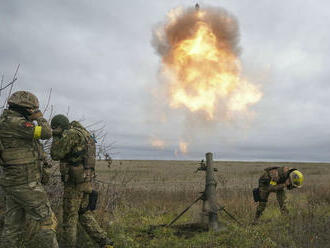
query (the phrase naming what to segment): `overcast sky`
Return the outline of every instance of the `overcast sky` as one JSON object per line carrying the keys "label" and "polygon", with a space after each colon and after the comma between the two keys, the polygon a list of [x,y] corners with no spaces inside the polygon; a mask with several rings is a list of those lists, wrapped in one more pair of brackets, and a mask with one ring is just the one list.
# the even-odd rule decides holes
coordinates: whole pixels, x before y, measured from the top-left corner
{"label": "overcast sky", "polygon": [[[14,90],[29,90],[38,96],[43,107],[46,103],[48,89],[53,88],[52,101],[56,113],[65,113],[70,105],[70,119],[84,119],[86,124],[102,120],[106,127],[109,142],[116,142],[115,159],[201,159],[207,151],[214,152],[216,159],[302,161],[330,161],[330,96],[329,68],[330,60],[329,1],[295,0],[245,0],[199,1],[201,8],[206,5],[224,8],[237,17],[240,27],[243,72],[250,81],[260,86],[264,95],[260,102],[251,108],[255,118],[243,116],[235,120],[206,125],[187,121],[180,111],[158,108],[157,100],[152,97],[152,90],[159,87],[158,73],[160,66],[160,59],[151,45],[152,31],[156,24],[164,21],[169,10],[179,6],[193,6],[196,2],[185,0],[168,0],[164,1],[144,0],[92,0],[65,0],[60,1],[40,0],[1,0],[0,5],[0,70],[8,81],[13,74],[18,63],[22,65]],[[178,153],[178,142],[184,138],[190,141],[187,154]],[[162,149],[153,148],[149,142],[154,138],[163,139],[166,146]],[[164,110],[169,118],[164,122],[159,117]]]}

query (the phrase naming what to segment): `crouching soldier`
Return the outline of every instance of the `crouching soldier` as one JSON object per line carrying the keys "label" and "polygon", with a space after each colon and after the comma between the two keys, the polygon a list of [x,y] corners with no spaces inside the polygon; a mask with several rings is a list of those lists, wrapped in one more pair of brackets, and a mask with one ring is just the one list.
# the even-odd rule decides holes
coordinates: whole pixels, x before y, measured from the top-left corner
{"label": "crouching soldier", "polygon": [[77,229],[78,221],[92,239],[102,248],[108,248],[112,247],[112,241],[107,238],[106,232],[102,229],[96,221],[92,213],[95,208],[97,196],[97,192],[92,189],[92,177],[94,176],[96,148],[95,141],[91,135],[79,122],[75,121],[70,123],[67,117],[63,115],[55,115],[51,121],[51,126],[53,130],[53,140],[51,148],[51,156],[53,160],[59,160],[62,179],[64,185],[63,208],[63,247],[68,248],[74,248],[77,244]]}
{"label": "crouching soldier", "polygon": [[287,214],[288,210],[286,206],[286,202],[285,187],[289,190],[302,187],[303,182],[304,178],[302,173],[296,169],[292,168],[284,167],[270,167],[266,168],[264,173],[259,179],[259,188],[254,189],[253,192],[254,200],[259,203],[256,211],[255,218],[252,224],[256,224],[266,207],[269,195],[271,192],[275,192],[280,209],[283,214]]}

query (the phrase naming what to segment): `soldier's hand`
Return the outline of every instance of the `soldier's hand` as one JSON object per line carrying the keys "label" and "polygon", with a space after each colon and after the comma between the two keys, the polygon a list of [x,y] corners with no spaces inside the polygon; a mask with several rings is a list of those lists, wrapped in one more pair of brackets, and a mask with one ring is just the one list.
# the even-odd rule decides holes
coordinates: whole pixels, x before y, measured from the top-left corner
{"label": "soldier's hand", "polygon": [[292,183],[291,182],[289,178],[285,181],[285,185],[288,186]]}
{"label": "soldier's hand", "polygon": [[57,128],[52,130],[52,132],[53,136],[57,137],[61,137],[63,132],[63,129],[59,127]]}
{"label": "soldier's hand", "polygon": [[34,111],[33,111],[30,116],[29,118],[32,120],[36,120],[42,117],[43,117],[43,116],[42,112],[38,109]]}
{"label": "soldier's hand", "polygon": [[288,190],[294,189],[293,188],[292,184],[289,177],[285,182],[285,186],[287,187]]}

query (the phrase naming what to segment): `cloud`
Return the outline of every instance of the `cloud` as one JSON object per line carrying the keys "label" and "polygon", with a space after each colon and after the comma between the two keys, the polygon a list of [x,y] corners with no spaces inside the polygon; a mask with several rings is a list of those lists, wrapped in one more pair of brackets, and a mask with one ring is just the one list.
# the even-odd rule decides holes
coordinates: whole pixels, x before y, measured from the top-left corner
{"label": "cloud", "polygon": [[[156,77],[159,64],[159,59],[150,44],[153,26],[162,21],[169,10],[177,6],[178,1],[89,1],[85,0],[61,1],[15,1],[5,0],[0,3],[0,70],[9,80],[19,62],[21,67],[15,89],[26,89],[35,92],[46,103],[46,92],[53,87],[53,103],[57,113],[66,112],[69,105],[71,110],[71,119],[79,119],[83,117],[89,122],[104,120],[107,125],[109,140],[117,140],[118,158],[161,159],[174,159],[178,136],[185,129],[179,125],[181,116],[180,112],[169,114],[161,121],[150,121],[155,104],[152,100],[150,89],[158,84]],[[220,131],[215,133],[207,128],[195,129],[198,135],[195,140],[189,141],[189,150],[184,158],[195,159],[203,157],[206,151],[215,151],[218,158],[242,160],[305,160],[330,161],[327,150],[330,120],[328,108],[330,104],[330,94],[328,70],[330,46],[330,34],[327,29],[330,23],[328,12],[329,5],[328,1],[288,1],[284,3],[276,1],[258,1],[254,2],[237,0],[222,2],[208,0],[205,4],[223,7],[236,16],[240,25],[243,68],[245,74],[253,81],[262,85],[264,97],[253,109],[256,113],[256,118],[252,121],[243,119],[238,123],[216,123]],[[160,134],[166,137],[167,149],[154,151],[149,141],[151,135]],[[189,7],[192,1],[182,0],[178,3]]]}

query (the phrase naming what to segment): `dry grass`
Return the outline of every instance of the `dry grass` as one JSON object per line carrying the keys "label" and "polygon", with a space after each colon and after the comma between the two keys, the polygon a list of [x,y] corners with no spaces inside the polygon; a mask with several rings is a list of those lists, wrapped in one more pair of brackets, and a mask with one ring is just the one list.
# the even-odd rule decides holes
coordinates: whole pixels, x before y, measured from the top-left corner
{"label": "dry grass", "polygon": [[[116,247],[206,247],[330,247],[330,165],[318,163],[280,163],[242,162],[215,162],[215,167],[219,170],[216,174],[218,185],[217,189],[218,203],[223,205],[243,223],[242,227],[237,226],[226,215],[220,214],[220,221],[227,224],[227,230],[219,234],[209,233],[195,227],[185,228],[187,223],[199,222],[200,218],[201,203],[196,204],[190,211],[179,220],[175,228],[151,228],[162,224],[166,224],[195,199],[204,188],[204,172],[194,173],[198,167],[198,161],[125,161],[114,161],[110,169],[105,162],[97,162],[97,179],[111,183],[105,184],[96,183],[95,187],[100,191],[100,200],[95,214],[99,221],[116,243]],[[257,181],[264,168],[277,165],[287,165],[301,170],[305,176],[305,184],[302,189],[288,192],[288,206],[290,210],[289,216],[281,216],[277,206],[275,195],[270,197],[269,205],[262,218],[260,225],[256,226],[250,226],[256,206],[252,199],[252,189],[257,186]],[[48,188],[53,207],[57,215],[61,217],[61,193],[62,189],[57,178]],[[79,237],[81,241],[81,247],[96,247],[82,232]],[[59,237],[62,229],[59,227]]]}

